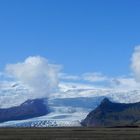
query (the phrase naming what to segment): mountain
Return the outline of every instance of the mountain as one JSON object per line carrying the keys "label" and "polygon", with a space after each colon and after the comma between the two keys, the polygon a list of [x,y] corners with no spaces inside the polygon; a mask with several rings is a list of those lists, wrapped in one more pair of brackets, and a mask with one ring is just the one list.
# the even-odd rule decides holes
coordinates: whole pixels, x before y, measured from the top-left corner
{"label": "mountain", "polygon": [[140,126],[140,102],[136,103],[125,104],[123,103],[116,103],[112,102],[107,98],[105,98],[97,108],[90,113],[89,114],[82,122],[81,124],[84,126],[91,127],[129,127]]}
{"label": "mountain", "polygon": [[[38,118],[39,115],[40,116],[39,112],[34,118],[30,117],[31,119],[26,120],[27,116],[26,115],[25,120],[20,121],[19,119],[15,121],[11,121],[11,115],[9,114],[5,116],[10,116],[9,118],[4,116],[7,120],[5,121],[10,120],[10,122],[8,122],[0,123],[0,127],[3,126],[22,126],[44,127],[53,126],[71,126],[75,125],[79,126],[79,121],[80,122],[94,109],[98,106],[99,106],[102,100],[106,97],[110,99],[114,102],[123,103],[132,103],[139,102],[140,100],[140,89],[130,89],[113,88],[97,87],[93,85],[89,85],[85,84],[64,82],[59,84],[59,89],[56,93],[50,94],[48,99],[47,101],[49,108],[49,114],[44,115]],[[20,107],[22,103],[26,101],[30,98],[29,95],[29,91],[27,87],[23,84],[19,82],[0,82],[0,110],[2,109],[6,109],[16,107]],[[43,100],[47,100],[45,99],[41,99],[43,104]],[[47,107],[47,111],[48,113],[48,109]],[[41,125],[44,124],[46,125]]]}
{"label": "mountain", "polygon": [[46,104],[44,103],[44,99],[35,99],[33,100],[28,100],[20,105],[20,106],[13,107],[4,109],[0,109],[0,122],[2,122],[14,120],[22,120],[31,118],[36,117],[42,116],[47,114],[49,113],[49,109],[48,109]]}

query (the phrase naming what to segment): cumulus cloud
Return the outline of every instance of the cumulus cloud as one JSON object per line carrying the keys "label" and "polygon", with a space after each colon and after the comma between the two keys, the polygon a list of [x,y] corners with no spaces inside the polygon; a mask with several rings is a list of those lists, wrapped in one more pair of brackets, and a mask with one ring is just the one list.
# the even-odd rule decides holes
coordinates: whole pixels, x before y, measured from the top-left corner
{"label": "cumulus cloud", "polygon": [[8,64],[6,67],[6,73],[9,75],[13,78],[21,82],[25,85],[30,89],[30,95],[33,97],[31,98],[43,97],[47,97],[53,92],[57,89],[58,85],[58,75],[60,68],[60,66],[58,65],[50,64],[47,59],[39,56],[32,56],[34,57],[29,57],[23,62],[22,62],[15,64]]}
{"label": "cumulus cloud", "polygon": [[131,67],[134,74],[135,78],[137,82],[140,82],[140,46],[136,46],[138,47],[135,47],[134,53],[133,53],[131,61],[132,62]]}

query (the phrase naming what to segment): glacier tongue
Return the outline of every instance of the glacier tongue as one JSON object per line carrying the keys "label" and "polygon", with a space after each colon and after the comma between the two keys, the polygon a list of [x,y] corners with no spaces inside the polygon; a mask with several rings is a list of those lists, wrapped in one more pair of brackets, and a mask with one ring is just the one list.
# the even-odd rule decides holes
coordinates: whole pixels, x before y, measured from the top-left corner
{"label": "glacier tongue", "polygon": [[63,120],[35,120],[37,121],[33,120],[35,121],[27,121],[23,122],[25,121],[21,122],[15,121],[9,122],[2,124],[0,124],[0,127],[76,127],[80,126],[79,127],[81,126],[80,121]]}

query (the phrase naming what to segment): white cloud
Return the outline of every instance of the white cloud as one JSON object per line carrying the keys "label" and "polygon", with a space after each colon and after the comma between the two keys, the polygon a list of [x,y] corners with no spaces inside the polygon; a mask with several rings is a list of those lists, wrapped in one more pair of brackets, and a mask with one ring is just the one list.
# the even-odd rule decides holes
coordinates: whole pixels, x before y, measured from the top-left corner
{"label": "white cloud", "polygon": [[83,80],[91,82],[101,82],[109,80],[108,77],[104,76],[103,74],[94,72],[95,73],[86,73],[82,75]]}
{"label": "white cloud", "polygon": [[[133,71],[134,76],[127,76],[113,77],[109,77],[101,73],[95,72],[85,73],[77,75],[70,75],[66,73],[60,73],[60,66],[58,65],[50,64],[47,59],[39,56],[29,57],[23,62],[22,62],[15,64],[8,64],[6,67],[6,72],[17,81],[21,81],[18,83],[22,83],[25,87],[24,91],[19,89],[18,92],[16,92],[16,96],[13,95],[14,100],[15,102],[15,99],[19,100],[19,97],[27,99],[27,97],[37,98],[42,97],[48,97],[50,94],[55,97],[55,94],[51,94],[52,93],[57,89],[57,87],[59,88],[58,95],[59,96],[61,96],[62,92],[73,89],[78,91],[79,92],[81,91],[78,89],[90,89],[89,85],[87,84],[91,84],[94,88],[99,88],[100,93],[105,88],[109,89],[114,92],[117,88],[117,90],[124,89],[127,91],[133,90],[140,89],[140,46],[139,46],[137,47],[136,47],[131,60],[131,67]],[[60,85],[58,86],[59,81],[59,79],[61,84],[62,80],[65,83],[71,83],[75,82],[76,85],[73,85],[69,86],[63,87],[63,91],[61,89]],[[4,86],[0,83],[1,90],[0,90],[3,94],[3,91],[5,92],[5,89],[9,89],[9,83],[7,87]],[[4,73],[0,73],[1,80],[5,79],[6,81],[7,75]],[[3,97],[0,96],[0,102],[1,100],[6,101],[3,99],[7,98],[7,93],[10,91],[6,91],[6,95]],[[66,92],[65,97],[69,96]],[[8,100],[11,96],[11,93],[8,97]],[[15,90],[17,90],[15,86],[11,87],[16,89]],[[27,89],[25,88],[29,89],[29,94]],[[15,93],[14,89],[12,93]],[[2,90],[3,86],[4,88],[2,92]],[[23,93],[25,95],[20,95]],[[6,77],[6,78],[2,78],[2,77]],[[75,97],[75,93],[73,93],[74,95]]]}
{"label": "white cloud", "polygon": [[135,47],[134,53],[133,53],[131,61],[132,61],[131,67],[133,72],[134,72],[134,74],[136,81],[140,82],[140,46],[136,46],[138,47]]}
{"label": "white cloud", "polygon": [[58,85],[58,75],[60,68],[60,66],[56,65],[50,64],[47,59],[39,56],[35,56],[33,57],[29,57],[23,62],[15,64],[8,64],[6,67],[6,72],[11,76],[17,80],[20,81],[27,86],[30,90],[30,94],[31,94],[33,98],[40,97],[48,97],[50,93],[54,92],[57,89]]}
{"label": "white cloud", "polygon": [[139,83],[137,82],[136,81],[133,77],[121,77],[117,78],[113,78],[111,81],[111,83],[112,87],[124,89],[130,89],[128,90],[132,89],[131,90],[139,89],[140,87]]}
{"label": "white cloud", "polygon": [[84,73],[80,75],[70,75],[65,73],[61,73],[59,74],[59,78],[62,80],[77,81],[81,81],[92,82],[90,83],[94,82],[94,83],[98,82],[96,83],[101,82],[109,82],[110,78],[106,76],[101,73],[97,72],[91,72],[89,73]]}
{"label": "white cloud", "polygon": [[60,73],[59,76],[60,79],[63,80],[80,80],[81,78],[79,76],[75,75],[71,75],[64,73]]}

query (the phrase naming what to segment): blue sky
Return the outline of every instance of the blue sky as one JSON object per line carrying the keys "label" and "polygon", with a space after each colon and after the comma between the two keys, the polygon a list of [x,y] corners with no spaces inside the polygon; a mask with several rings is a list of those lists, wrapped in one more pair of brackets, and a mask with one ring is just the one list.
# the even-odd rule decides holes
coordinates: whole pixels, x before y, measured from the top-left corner
{"label": "blue sky", "polygon": [[39,55],[48,58],[51,62],[63,65],[64,69],[63,71],[70,74],[81,74],[87,72],[101,72],[109,76],[126,75],[130,73],[130,60],[134,47],[140,44],[140,0],[118,0],[116,1],[110,0],[58,0],[2,0],[0,2],[0,69],[2,70],[7,63],[13,63],[22,61],[29,56]]}

